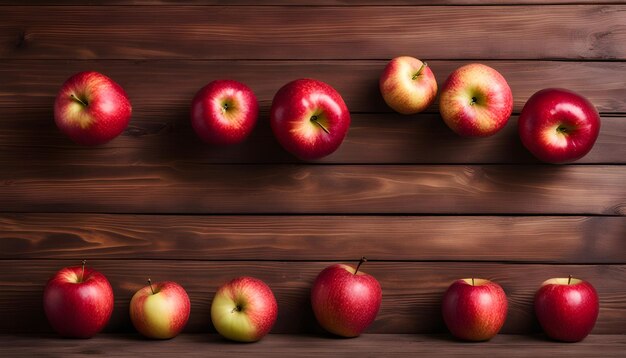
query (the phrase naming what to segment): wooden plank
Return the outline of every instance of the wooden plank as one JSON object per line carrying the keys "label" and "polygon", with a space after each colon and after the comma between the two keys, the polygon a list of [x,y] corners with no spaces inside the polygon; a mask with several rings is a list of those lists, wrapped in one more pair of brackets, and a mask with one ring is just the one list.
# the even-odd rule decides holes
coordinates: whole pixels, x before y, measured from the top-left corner
{"label": "wooden plank", "polygon": [[[142,112],[133,117],[131,124],[124,134],[107,144],[99,147],[84,147],[74,144],[59,132],[50,116],[49,109],[24,108],[17,110],[8,109],[9,114],[0,121],[0,163],[4,166],[15,166],[24,163],[50,165],[89,165],[99,161],[105,161],[111,165],[158,164],[184,161],[197,163],[214,164],[238,163],[245,164],[300,163],[298,159],[283,150],[274,137],[266,115],[262,115],[256,128],[245,142],[237,145],[221,147],[206,145],[194,133],[186,114],[182,113],[159,117]],[[352,123],[347,137],[339,149],[331,156],[318,160],[321,164],[486,164],[541,163],[522,146],[517,128],[517,116],[513,116],[503,130],[496,135],[475,140],[460,137],[450,130],[437,114],[426,114],[413,118],[392,114],[363,114],[357,113],[352,115]],[[579,164],[626,164],[626,117],[603,117],[599,137],[590,153],[575,163]]]}
{"label": "wooden plank", "polygon": [[622,238],[626,230],[626,217],[464,217],[332,216],[192,216],[65,214],[1,214],[0,219],[0,259],[129,259],[229,260],[353,260],[363,255],[373,260],[444,260],[493,261],[547,263],[615,263],[626,264],[626,241]]}
{"label": "wooden plank", "polygon": [[[55,97],[62,83],[74,73],[87,70],[95,70],[106,74],[121,84],[129,94],[133,104],[134,118],[157,117],[169,119],[187,119],[190,102],[196,92],[207,83],[215,79],[230,78],[245,82],[255,91],[263,111],[268,112],[273,97],[277,90],[286,83],[297,78],[310,77],[328,82],[339,91],[352,112],[392,112],[384,102],[378,88],[378,80],[386,64],[387,60],[369,61],[192,61],[184,60],[118,61],[0,60],[0,70],[3,86],[0,92],[0,108],[16,107],[23,111],[39,108],[51,109]],[[626,102],[623,85],[626,81],[626,62],[530,61],[512,61],[480,60],[484,63],[496,69],[506,77],[514,95],[514,112],[519,113],[527,99],[538,90],[548,87],[561,87],[576,91],[590,99],[601,113],[626,113]],[[440,86],[453,70],[472,61],[468,60],[452,61],[427,59]],[[438,103],[426,110],[430,113],[438,113]],[[408,119],[421,118],[417,116],[402,116]],[[410,54],[420,55],[411,50]]]}
{"label": "wooden plank", "polygon": [[[191,5],[218,6],[222,5],[235,6],[266,5],[295,6],[333,6],[382,5],[379,0],[268,0],[151,0],[89,0],[88,5],[127,5],[131,6],[136,5]],[[384,2],[384,6],[395,5],[412,5],[416,6],[429,5],[513,5],[536,4],[572,5],[573,4],[597,4],[598,0],[476,0],[388,0]],[[0,5],[85,5],[85,0],[0,0]],[[625,0],[603,0],[602,4],[625,4]]]}
{"label": "wooden plank", "polygon": [[[539,328],[534,317],[532,303],[535,291],[545,279],[571,274],[591,282],[600,293],[600,314],[593,332],[597,334],[626,334],[626,327],[623,323],[626,318],[626,265],[533,265],[459,262],[428,263],[414,262],[369,262],[363,269],[377,278],[383,288],[383,302],[377,319],[367,332],[374,333],[432,333],[445,331],[440,311],[440,300],[447,286],[454,280],[470,276],[489,278],[499,283],[508,295],[509,309],[503,333],[522,333],[537,332]],[[118,332],[133,331],[128,316],[128,305],[134,292],[143,285],[147,277],[157,280],[173,280],[179,282],[189,293],[192,306],[187,332],[211,332],[210,304],[216,289],[223,283],[239,275],[252,275],[265,281],[273,289],[279,305],[279,315],[273,333],[321,332],[312,315],[309,300],[310,288],[316,276],[330,262],[267,262],[140,260],[94,260],[89,263],[108,277],[114,289],[116,298],[114,313],[106,331]],[[0,329],[3,333],[50,331],[42,310],[42,291],[46,281],[56,270],[79,261],[67,260],[1,260],[0,265]]]}
{"label": "wooden plank", "polygon": [[133,334],[120,335],[102,334],[88,340],[64,340],[52,335],[0,335],[0,354],[13,357],[54,356],[70,357],[91,354],[100,354],[106,356],[136,356],[167,357],[184,355],[186,357],[222,357],[230,355],[241,357],[274,357],[281,355],[292,357],[371,357],[375,356],[394,357],[405,357],[409,354],[431,357],[451,357],[449,356],[524,358],[529,356],[546,357],[592,357],[602,351],[602,357],[610,357],[621,358],[626,347],[626,335],[591,335],[577,345],[550,341],[541,336],[499,335],[488,342],[477,344],[464,343],[453,340],[447,335],[416,335],[366,334],[354,339],[335,339],[320,335],[284,335],[271,334],[256,344],[233,344],[216,335],[196,334],[183,334],[174,339],[165,341],[150,341]]}
{"label": "wooden plank", "polygon": [[101,6],[96,12],[90,7],[38,7],[36,12],[29,6],[3,7],[0,17],[0,58],[83,59],[108,58],[127,59],[166,58],[234,59],[383,59],[419,51],[421,57],[428,59],[536,59],[557,58],[580,59],[626,59],[626,26],[624,5],[590,5],[586,6],[517,6],[514,11],[505,6],[466,7],[444,6],[405,7],[282,7],[262,6],[240,7],[199,7],[191,6],[165,7],[137,6],[132,11],[126,6]]}
{"label": "wooden plank", "polygon": [[74,212],[119,213],[286,214],[394,213],[399,214],[577,214],[626,215],[626,166],[510,166],[502,165],[468,166],[344,165],[199,165],[180,162],[149,165],[117,166],[103,162],[89,166],[68,167],[53,165],[5,166],[0,174],[0,194],[3,212]]}

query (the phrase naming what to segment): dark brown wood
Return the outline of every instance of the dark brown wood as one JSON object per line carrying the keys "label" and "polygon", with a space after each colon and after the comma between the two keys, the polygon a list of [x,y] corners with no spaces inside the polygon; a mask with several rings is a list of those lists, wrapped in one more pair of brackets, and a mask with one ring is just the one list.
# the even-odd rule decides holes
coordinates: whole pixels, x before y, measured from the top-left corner
{"label": "dark brown wood", "polygon": [[[273,97],[277,90],[286,83],[297,78],[310,77],[328,82],[339,91],[352,112],[392,112],[385,104],[379,91],[378,80],[388,60],[368,61],[198,61],[176,60],[120,61],[1,60],[0,65],[0,76],[3,82],[3,92],[0,98],[0,107],[11,108],[13,113],[27,113],[32,116],[48,118],[51,114],[52,103],[62,83],[74,73],[87,70],[95,70],[106,74],[121,84],[129,94],[134,108],[134,118],[150,117],[154,120],[180,121],[187,120],[191,99],[202,86],[215,79],[230,78],[245,82],[255,91],[263,112],[268,112]],[[538,90],[548,87],[561,87],[576,91],[587,97],[603,113],[626,113],[626,99],[623,93],[623,85],[626,81],[626,62],[513,61],[480,60],[484,63],[496,69],[506,77],[514,95],[514,112],[519,113],[527,99]],[[471,62],[471,60],[443,61],[426,58],[440,86],[454,69]],[[434,105],[427,112],[438,113],[438,105]],[[420,115],[401,117],[409,119],[419,119]],[[35,109],[45,109],[49,111],[31,112]],[[423,55],[410,51],[415,56]]]}
{"label": "dark brown wood", "polygon": [[580,59],[625,59],[626,53],[625,9],[623,5],[551,6],[522,6],[513,9],[505,6],[432,6],[400,8],[393,6],[383,7],[276,7],[268,6],[246,7],[200,7],[190,6],[166,7],[138,6],[131,11],[125,6],[102,6],[96,11],[89,7],[38,7],[34,12],[31,6],[3,7],[0,18],[0,58],[81,59],[105,58],[110,59],[182,58],[221,59],[385,59],[401,54],[415,54],[428,59],[536,59],[557,58]]}
{"label": "dark brown wood", "polygon": [[226,356],[249,357],[274,357],[278,356],[299,357],[367,357],[371,356],[402,357],[409,355],[432,357],[449,357],[453,356],[474,357],[486,357],[525,358],[529,356],[544,357],[582,357],[586,358],[596,356],[621,358],[626,347],[626,335],[590,335],[583,342],[572,344],[549,341],[542,336],[499,335],[488,342],[476,344],[459,342],[446,335],[414,335],[366,334],[354,339],[338,339],[322,335],[283,335],[271,334],[256,344],[238,344],[229,342],[216,335],[196,334],[183,334],[174,339],[166,341],[150,341],[133,334],[122,335],[101,334],[89,340],[65,340],[53,335],[0,335],[0,354],[12,357],[57,356],[70,357],[97,354],[105,356],[115,356],[120,354],[136,356],[167,357],[184,355],[186,357],[222,357]]}
{"label": "dark brown wood", "polygon": [[[429,333],[445,331],[440,311],[440,300],[445,290],[453,280],[473,276],[491,279],[499,283],[507,293],[509,309],[503,333],[522,333],[537,332],[539,328],[534,316],[532,303],[534,294],[542,282],[548,278],[572,275],[591,282],[598,291],[600,298],[600,314],[593,332],[597,334],[626,334],[626,307],[623,303],[626,298],[626,265],[539,265],[456,262],[429,263],[417,262],[368,262],[362,269],[377,278],[383,289],[383,301],[379,315],[368,331],[372,333]],[[239,275],[250,275],[262,279],[272,288],[279,305],[279,315],[273,333],[319,332],[310,307],[309,296],[310,288],[316,275],[331,262],[270,262],[139,260],[90,260],[89,264],[107,276],[114,289],[116,299],[115,310],[106,331],[133,331],[128,316],[128,306],[133,293],[144,285],[146,278],[177,281],[187,290],[192,303],[190,320],[187,327],[188,332],[211,332],[210,306],[214,293],[221,284]],[[36,332],[49,331],[42,309],[42,293],[47,279],[57,270],[65,266],[80,263],[75,260],[0,260],[0,318],[0,332]]]}
{"label": "dark brown wood", "polygon": [[12,212],[180,213],[227,214],[314,213],[475,214],[585,214],[626,215],[626,169],[622,166],[521,166],[490,165],[478,166],[421,165],[417,166],[389,165],[287,165],[277,166],[255,165],[203,165],[180,162],[151,165],[116,166],[103,161],[96,165],[67,167],[54,165],[5,166],[0,174],[0,194],[3,212]]}
{"label": "dark brown wood", "polygon": [[[590,0],[387,0],[383,3],[379,0],[88,0],[90,1],[81,0],[0,0],[0,5],[83,5],[87,4],[92,5],[198,5],[214,6],[218,5],[239,6],[262,5],[299,6],[322,6],[326,5],[337,6],[378,5],[384,4],[385,6],[394,5],[473,5],[493,5],[548,4],[562,5],[577,4],[598,4],[598,1]],[[605,4],[622,4],[626,3],[624,0],[602,0],[601,2]]]}
{"label": "dark brown wood", "polygon": [[188,216],[68,214],[2,214],[0,218],[0,259],[104,259],[252,260],[355,260],[364,255],[371,260],[451,260],[562,263],[626,263],[626,241],[622,238],[626,230],[626,219],[622,217],[476,217],[318,216]]}
{"label": "dark brown wood", "polygon": [[[135,115],[129,127],[125,133],[108,144],[95,148],[76,145],[58,131],[50,114],[50,109],[25,109],[0,121],[0,165],[5,166],[20,165],[26,161],[31,165],[89,165],[99,160],[112,165],[133,165],[138,162],[156,165],[181,161],[185,162],[222,164],[235,163],[246,164],[299,163],[298,159],[283,150],[274,137],[266,114],[262,115],[257,127],[244,143],[232,146],[218,147],[205,144],[195,134],[185,113],[173,113],[171,117],[156,117],[143,111]],[[319,163],[338,164],[486,164],[541,163],[522,146],[517,129],[517,116],[513,116],[505,128],[494,136],[478,139],[469,139],[460,137],[450,130],[437,114],[425,114],[413,117],[390,114],[353,114],[350,132],[339,149],[332,155],[318,161]],[[577,162],[577,164],[626,164],[626,117],[602,117],[601,133],[591,152]]]}

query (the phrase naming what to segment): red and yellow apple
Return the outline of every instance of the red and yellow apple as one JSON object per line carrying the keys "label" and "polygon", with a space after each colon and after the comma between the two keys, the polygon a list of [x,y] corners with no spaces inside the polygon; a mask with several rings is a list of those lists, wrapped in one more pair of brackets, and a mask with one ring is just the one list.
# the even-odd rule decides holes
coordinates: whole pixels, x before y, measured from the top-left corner
{"label": "red and yellow apple", "polygon": [[461,67],[452,72],[443,85],[439,101],[440,113],[446,125],[459,135],[467,137],[481,137],[493,135],[505,126],[512,112],[513,106],[513,98],[511,90],[505,78],[496,70],[483,64],[473,63]]}
{"label": "red and yellow apple", "polygon": [[232,80],[217,80],[208,84],[197,92],[192,101],[191,110],[191,120],[192,126],[198,136],[207,143],[215,145],[227,145],[240,143],[246,139],[252,131],[257,121],[259,109],[257,98],[251,89],[246,85],[240,82]]}
{"label": "red and yellow apple", "polygon": [[178,335],[184,328],[188,320],[190,312],[190,300],[184,288],[175,282],[169,281],[153,283],[148,279],[148,285],[138,290],[131,299],[130,308],[130,318],[135,328],[143,335],[149,338],[160,339],[169,339]]}
{"label": "red and yellow apple", "polygon": [[278,308],[276,300],[270,288],[262,280],[245,276],[236,278],[220,287],[216,293],[211,306],[211,318],[214,326],[220,335],[231,340],[243,342],[254,342],[259,340],[269,333],[277,318]]}
{"label": "red and yellow apple", "polygon": [[132,108],[128,96],[121,86],[108,77],[100,73],[91,71],[78,73],[70,77],[62,86],[55,100],[54,107],[55,123],[60,130],[76,143],[86,145],[98,145],[108,142],[122,133],[128,125],[131,117]]}
{"label": "red and yellow apple", "polygon": [[380,91],[387,105],[397,112],[404,114],[415,114],[423,111],[433,103],[436,97],[437,91],[437,83],[433,73],[426,63],[412,57],[406,56],[402,56],[392,59],[386,66],[380,78],[379,85]]}

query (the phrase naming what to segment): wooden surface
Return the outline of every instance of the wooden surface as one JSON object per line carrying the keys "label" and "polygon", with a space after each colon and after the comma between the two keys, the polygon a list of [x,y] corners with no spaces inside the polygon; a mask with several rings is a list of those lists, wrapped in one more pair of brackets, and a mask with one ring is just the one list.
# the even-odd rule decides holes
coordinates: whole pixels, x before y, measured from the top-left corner
{"label": "wooden surface", "polygon": [[7,166],[0,175],[0,195],[3,199],[3,210],[10,211],[130,213],[139,213],[268,214],[353,213],[434,214],[460,213],[467,214],[547,214],[564,213],[569,214],[626,215],[626,170],[621,166],[494,166],[424,165],[420,166],[386,165],[292,165],[285,166],[249,165],[208,165],[181,163],[163,163],[159,165],[136,164],[131,166],[110,165],[105,162],[99,165],[69,167],[56,165]]}
{"label": "wooden surface", "polygon": [[532,6],[517,6],[514,11],[505,6],[465,7],[445,6],[399,7],[282,7],[260,6],[236,7],[196,7],[190,6],[164,7],[138,6],[132,9],[126,7],[104,6],[95,11],[88,7],[5,7],[0,14],[0,58],[76,59],[129,59],[168,58],[221,59],[387,59],[402,54],[418,52],[422,59],[608,59],[621,60],[626,58],[626,47],[619,45],[626,42],[626,24],[623,20],[625,6],[558,6],[546,5],[542,7]]}
{"label": "wooden surface", "polygon": [[58,214],[2,214],[0,218],[0,259],[74,259],[78,256],[90,259],[120,258],[127,259],[144,259],[235,260],[354,260],[361,253],[373,260],[438,261],[509,261],[533,263],[555,263],[606,264],[626,262],[626,242],[623,238],[626,222],[622,217],[536,216],[340,216],[221,216]]}
{"label": "wooden surface", "polygon": [[271,335],[258,343],[250,344],[235,344],[226,341],[216,335],[196,334],[186,334],[168,341],[148,341],[136,335],[114,335],[106,334],[87,340],[62,340],[50,335],[36,336],[10,335],[0,335],[0,351],[12,357],[32,357],[33,352],[39,357],[61,356],[66,357],[97,355],[111,357],[130,356],[168,357],[182,355],[186,357],[213,357],[236,356],[275,357],[281,355],[291,357],[355,357],[406,357],[409,353],[416,356],[439,357],[461,356],[466,357],[488,357],[524,358],[530,355],[541,357],[591,357],[599,355],[608,358],[621,358],[626,347],[626,337],[622,335],[594,335],[587,337],[585,341],[574,344],[567,344],[549,341],[541,336],[531,336],[501,335],[488,342],[478,344],[457,342],[446,335],[409,335],[369,334],[353,339],[338,339],[315,335]]}
{"label": "wooden surface", "polygon": [[[543,0],[390,0],[382,4],[371,0],[171,1],[167,0],[89,1],[93,8],[73,0],[0,1],[0,333],[0,356],[136,355],[203,355],[323,356],[361,352],[361,356],[454,355],[479,356],[617,356],[625,349],[626,319],[626,1]],[[43,316],[41,299],[45,282],[56,270],[84,259],[110,279],[116,294],[115,312],[106,332],[133,332],[127,313],[130,298],[146,279],[179,281],[191,294],[192,315],[185,335],[167,342],[146,342],[133,335],[103,335],[88,341],[58,340]],[[423,114],[406,117],[392,113],[380,96],[377,80],[388,59],[405,54],[429,61],[440,86],[451,71],[468,62],[482,62],[499,70],[509,82],[514,96],[514,114],[503,131],[489,138],[463,140],[442,124],[436,103]],[[332,156],[310,163],[299,161],[281,149],[269,129],[268,114],[273,95],[286,81],[308,76],[328,82],[341,93],[351,111],[352,125],[343,146]],[[541,164],[522,147],[517,134],[517,117],[528,97],[544,87],[567,87],[590,98],[602,116],[602,130],[594,149],[579,162],[560,166]],[[90,149],[73,144],[59,133],[52,120],[52,105],[58,88],[71,73],[92,69],[109,75],[127,90],[133,105],[133,120],[123,135],[106,145]],[[363,255],[371,258],[365,269],[379,280],[385,293],[380,314],[363,338],[350,340],[329,339],[315,323],[307,297],[315,275],[329,264],[356,260]],[[201,86],[220,77],[245,81],[259,97],[261,116],[257,127],[247,142],[226,149],[204,145],[193,133],[188,118],[190,99]],[[213,293],[222,282],[242,274],[259,277],[269,283],[279,300],[279,317],[273,334],[257,345],[231,345],[214,336],[208,311]],[[503,334],[488,343],[469,345],[452,341],[445,333],[439,306],[444,289],[455,279],[473,276],[494,279],[508,292],[510,308]],[[531,309],[534,292],[545,279],[571,274],[591,282],[600,292],[601,308],[594,335],[578,345],[557,344],[535,335],[540,331]]]}

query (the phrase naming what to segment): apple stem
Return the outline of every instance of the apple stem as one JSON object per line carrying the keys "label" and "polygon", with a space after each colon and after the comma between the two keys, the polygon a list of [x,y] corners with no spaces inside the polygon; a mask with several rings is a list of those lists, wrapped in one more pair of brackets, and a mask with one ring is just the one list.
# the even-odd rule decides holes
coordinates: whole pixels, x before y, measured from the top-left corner
{"label": "apple stem", "polygon": [[155,294],[151,281],[150,277],[147,281],[153,295]]}
{"label": "apple stem", "polygon": [[77,97],[73,94],[71,94],[70,97],[74,100],[85,106],[88,106],[88,103],[85,101],[84,101]]}
{"label": "apple stem", "polygon": [[367,261],[367,258],[363,256],[360,260],[355,270],[354,275],[356,275],[360,267],[363,263]]}
{"label": "apple stem", "polygon": [[86,261],[86,259],[83,259],[82,262],[82,267],[81,278],[80,280],[81,282],[84,281],[84,276]]}
{"label": "apple stem", "polygon": [[572,275],[569,275],[568,280],[568,285],[570,285],[572,277]]}
{"label": "apple stem", "polygon": [[472,286],[475,286],[474,278],[472,276]]}
{"label": "apple stem", "polygon": [[313,122],[319,126],[328,134],[330,134],[329,130],[322,124],[318,121],[318,116],[314,115],[309,119]]}
{"label": "apple stem", "polygon": [[426,62],[423,62],[421,66],[415,74],[413,75],[412,80],[416,80],[419,76],[423,70],[424,68],[428,66]]}

